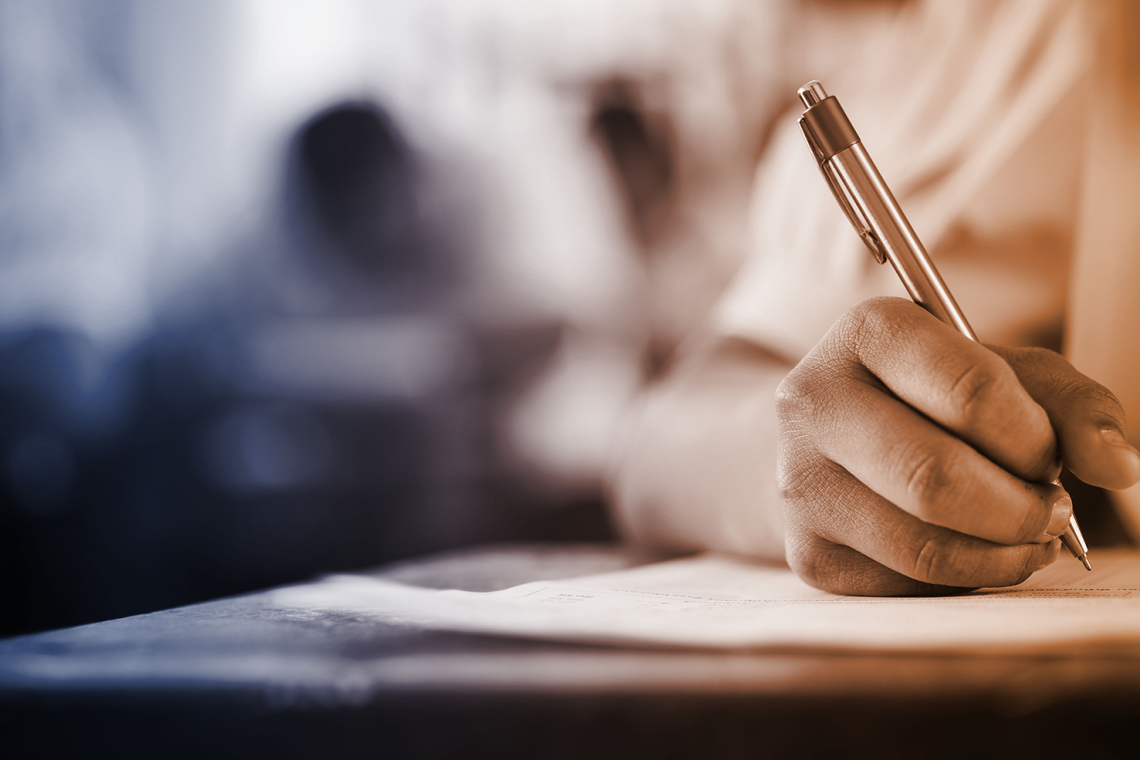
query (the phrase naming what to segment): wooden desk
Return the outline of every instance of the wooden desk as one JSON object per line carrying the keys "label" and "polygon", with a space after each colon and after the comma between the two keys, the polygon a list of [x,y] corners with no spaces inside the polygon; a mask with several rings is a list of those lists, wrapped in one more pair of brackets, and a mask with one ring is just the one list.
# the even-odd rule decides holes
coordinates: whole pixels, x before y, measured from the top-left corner
{"label": "wooden desk", "polygon": [[[230,757],[586,758],[923,757],[1129,757],[1140,749],[1140,653],[1135,657],[936,657],[654,651],[563,645],[430,632],[363,615],[316,614],[274,608],[263,593],[145,615],[0,641],[0,730],[5,756]],[[651,558],[616,546],[494,547],[415,561],[376,571],[380,575],[423,586],[491,590],[530,580],[571,576],[637,565]]]}

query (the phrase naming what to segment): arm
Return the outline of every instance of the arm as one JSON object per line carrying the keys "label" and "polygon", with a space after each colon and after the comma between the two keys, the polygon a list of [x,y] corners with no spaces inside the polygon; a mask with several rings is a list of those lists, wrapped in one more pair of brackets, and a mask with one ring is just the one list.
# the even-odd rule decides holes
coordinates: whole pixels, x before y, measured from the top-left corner
{"label": "arm", "polygon": [[776,388],[793,366],[759,347],[740,340],[719,337],[695,351],[644,394],[628,423],[627,444],[610,481],[610,493],[624,535],[639,542],[682,548],[724,550],[784,561],[783,506],[775,484],[776,428],[774,397]]}

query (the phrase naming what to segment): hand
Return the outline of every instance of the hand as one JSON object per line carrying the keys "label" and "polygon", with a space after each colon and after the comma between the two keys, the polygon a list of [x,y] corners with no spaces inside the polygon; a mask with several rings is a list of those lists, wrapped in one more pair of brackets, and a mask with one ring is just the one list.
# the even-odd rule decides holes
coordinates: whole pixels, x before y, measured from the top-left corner
{"label": "hand", "polygon": [[948,593],[966,588],[1015,585],[1057,557],[1073,506],[1065,490],[1053,483],[1063,461],[1081,481],[1116,490],[1140,480],[1140,455],[1125,440],[1124,412],[1111,392],[1075,371],[1061,356],[1047,350],[986,347],[970,341],[917,306],[901,299],[881,298],[863,302],[847,313],[782,383],[776,395],[779,424],[778,483],[785,502],[787,560],[807,583],[839,594],[904,595]]}

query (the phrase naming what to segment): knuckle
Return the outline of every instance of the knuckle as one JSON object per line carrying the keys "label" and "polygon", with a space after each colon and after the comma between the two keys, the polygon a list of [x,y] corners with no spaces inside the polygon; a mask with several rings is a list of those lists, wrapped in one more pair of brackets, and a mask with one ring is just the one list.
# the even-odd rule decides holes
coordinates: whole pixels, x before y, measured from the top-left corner
{"label": "knuckle", "polygon": [[785,503],[799,503],[807,497],[811,480],[805,468],[796,457],[787,456],[782,453],[778,455],[776,476],[778,493]]}
{"label": "knuckle", "polygon": [[832,501],[836,498],[833,485],[834,466],[828,460],[815,456],[788,456],[782,453],[778,455],[776,477],[777,489],[787,508],[794,512],[811,512],[814,506]]}
{"label": "knuckle", "polygon": [[807,534],[789,529],[786,534],[785,541],[785,547],[786,559],[791,569],[802,579],[811,583],[818,573],[819,553],[812,545],[814,543]]}
{"label": "knuckle", "polygon": [[777,428],[776,473],[779,492],[785,500],[802,498],[810,481],[808,462],[814,449],[811,434],[815,403],[811,394],[795,383],[786,379],[781,384],[776,396],[777,408]]}
{"label": "knuckle", "polygon": [[954,509],[953,496],[959,491],[958,472],[959,468],[955,466],[954,457],[940,447],[921,446],[906,459],[906,487],[905,492],[908,500],[920,518],[929,521],[937,521],[939,515],[948,509]]}
{"label": "knuckle", "polygon": [[1124,415],[1122,406],[1116,395],[1106,387],[1086,378],[1084,382],[1074,382],[1064,395],[1068,397],[1072,406],[1093,410],[1102,418],[1103,422],[1117,425],[1123,429]]}
{"label": "knuckle", "polygon": [[947,534],[940,533],[926,539],[913,551],[910,565],[911,569],[910,576],[917,580],[938,585],[963,586],[968,585],[968,574],[969,564],[965,561],[964,552],[960,542],[954,540]]}
{"label": "knuckle", "polygon": [[991,547],[985,549],[965,541],[951,533],[941,533],[924,539],[914,550],[911,558],[912,578],[931,584],[969,588],[1010,586],[1025,581],[1038,567],[1044,552],[1043,546]]}
{"label": "knuckle", "polygon": [[936,536],[922,542],[913,553],[910,564],[911,570],[910,575],[916,579],[926,582],[935,583],[944,582],[944,573],[948,560],[943,549],[942,543]]}
{"label": "knuckle", "polygon": [[813,402],[813,384],[810,373],[802,370],[802,362],[782,380],[776,389],[775,398],[776,409],[778,418],[781,422],[797,420],[803,416],[802,411],[811,407]]}
{"label": "knuckle", "polygon": [[903,317],[899,313],[899,299],[879,297],[864,300],[845,313],[837,325],[836,334],[848,345],[864,348],[879,342],[896,329]]}
{"label": "knuckle", "polygon": [[831,591],[836,589],[840,584],[839,574],[837,566],[835,546],[809,533],[789,533],[786,542],[786,556],[789,566],[801,580],[816,588]]}
{"label": "knuckle", "polygon": [[949,391],[949,396],[960,417],[959,424],[967,428],[976,427],[992,416],[995,405],[1005,398],[1009,397],[1017,384],[1016,376],[1008,365],[995,355],[989,355],[972,362],[953,378]]}
{"label": "knuckle", "polygon": [[827,381],[828,373],[812,365],[806,359],[782,380],[775,393],[775,405],[778,437],[781,449],[789,451],[801,450],[811,440],[817,428],[834,416],[830,409],[835,400],[828,392]]}

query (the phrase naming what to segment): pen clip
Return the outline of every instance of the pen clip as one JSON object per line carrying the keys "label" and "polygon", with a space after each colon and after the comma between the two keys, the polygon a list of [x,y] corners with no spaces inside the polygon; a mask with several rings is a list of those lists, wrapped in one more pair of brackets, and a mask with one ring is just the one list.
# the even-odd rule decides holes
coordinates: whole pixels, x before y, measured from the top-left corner
{"label": "pen clip", "polygon": [[858,234],[879,264],[885,263],[887,259],[886,254],[879,240],[852,203],[845,186],[825,159],[825,154],[805,120],[800,118],[799,123],[819,169],[839,205]]}

